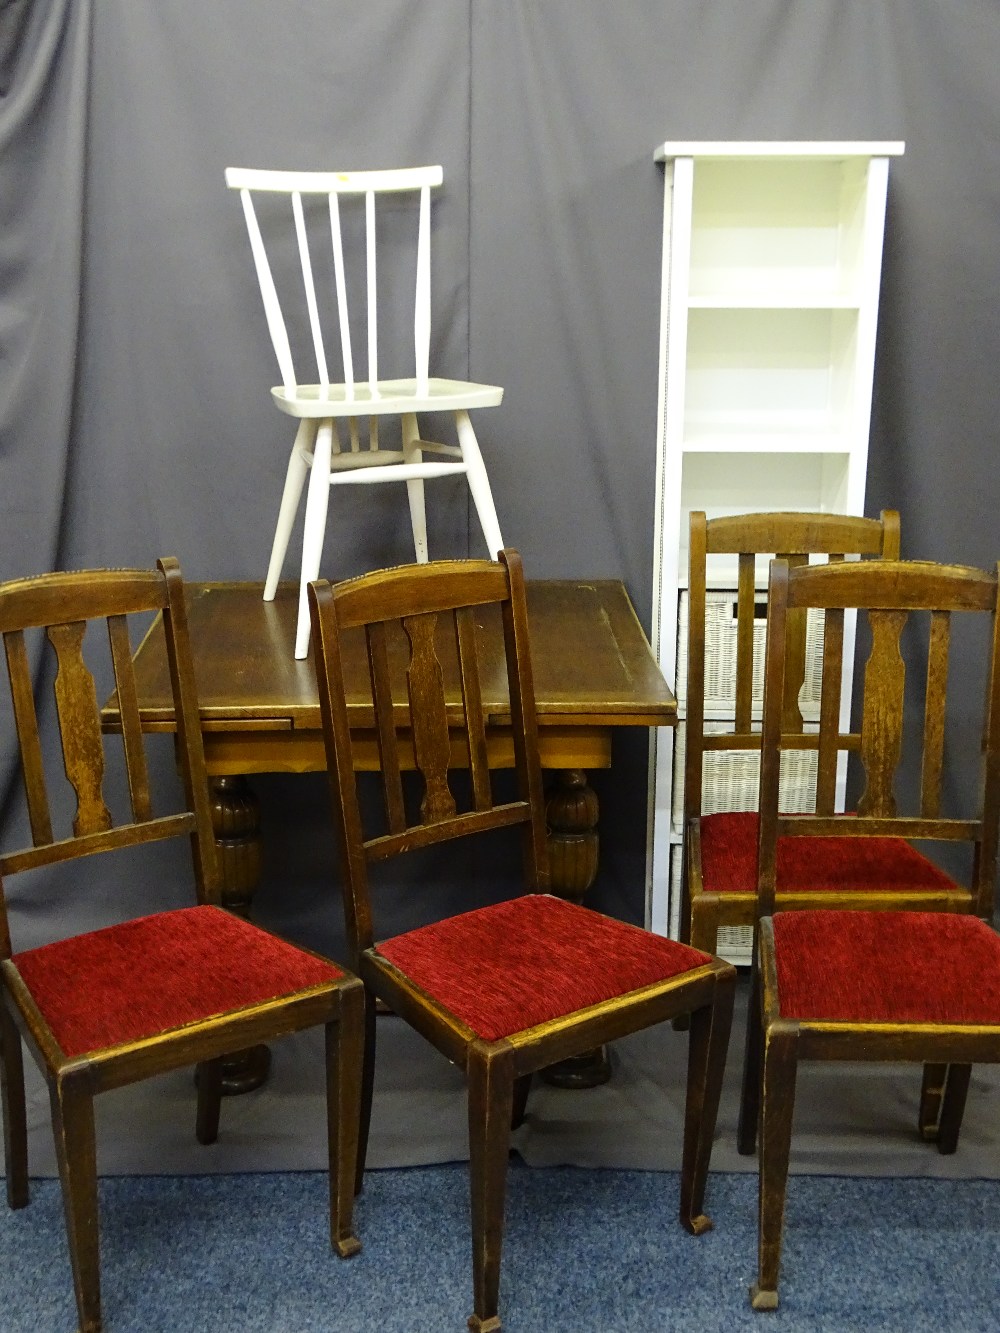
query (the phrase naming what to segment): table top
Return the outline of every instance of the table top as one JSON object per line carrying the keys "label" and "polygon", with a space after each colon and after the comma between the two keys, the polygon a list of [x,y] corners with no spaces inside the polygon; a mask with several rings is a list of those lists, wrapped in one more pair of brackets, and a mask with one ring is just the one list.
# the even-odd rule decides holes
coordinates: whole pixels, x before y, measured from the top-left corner
{"label": "table top", "polygon": [[[580,581],[534,580],[527,583],[528,617],[539,727],[671,726],[676,720],[676,700],[658,666],[622,583],[610,580]],[[207,732],[320,731],[321,724],[312,659],[295,660],[293,652],[298,600],[297,584],[281,584],[274,602],[262,601],[262,583],[188,583],[189,624],[203,725]],[[136,652],[137,687],[143,725],[150,730],[172,730],[173,716],[162,628],[157,619]],[[482,691],[490,723],[501,727],[510,720],[501,649],[500,617],[481,619]],[[118,713],[114,695],[102,711],[105,724],[113,727]]]}

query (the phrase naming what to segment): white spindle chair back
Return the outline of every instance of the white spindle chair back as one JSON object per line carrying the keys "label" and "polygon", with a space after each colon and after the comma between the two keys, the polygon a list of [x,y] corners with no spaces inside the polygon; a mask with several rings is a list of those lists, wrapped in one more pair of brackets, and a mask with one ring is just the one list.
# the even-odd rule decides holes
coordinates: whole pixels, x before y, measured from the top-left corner
{"label": "white spindle chair back", "polygon": [[225,172],[228,187],[240,191],[252,252],[270,333],[285,391],[292,394],[307,377],[297,373],[292,352],[288,321],[282,306],[253,197],[255,193],[279,193],[290,198],[318,388],[322,396],[329,398],[332,380],[326,354],[321,313],[324,304],[323,293],[318,292],[303,196],[326,194],[328,200],[337,318],[346,400],[356,400],[356,377],[350,326],[347,273],[340,203],[340,196],[364,195],[367,340],[367,387],[372,398],[379,398],[379,356],[376,207],[379,194],[419,193],[414,312],[414,372],[419,392],[427,393],[431,332],[430,191],[442,183],[443,173],[440,165],[396,170],[331,173],[230,168]]}

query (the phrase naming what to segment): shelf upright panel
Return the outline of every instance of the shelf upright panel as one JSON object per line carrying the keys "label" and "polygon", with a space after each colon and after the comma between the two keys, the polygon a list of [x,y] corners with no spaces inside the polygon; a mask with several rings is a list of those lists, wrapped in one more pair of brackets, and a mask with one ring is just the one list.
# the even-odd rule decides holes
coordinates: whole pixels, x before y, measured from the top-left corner
{"label": "shelf upright panel", "polygon": [[[766,142],[685,141],[663,143],[653,156],[665,168],[658,388],[652,631],[657,659],[667,678],[677,683],[678,590],[687,583],[687,518],[693,507],[714,515],[774,508],[863,514],[889,159],[905,150],[899,141]],[[676,884],[682,837],[672,791],[674,737],[663,728],[650,739],[646,923],[657,932],[676,934],[679,923]],[[732,571],[717,563],[708,572],[713,587],[736,586]],[[842,702],[849,709],[849,681]]]}

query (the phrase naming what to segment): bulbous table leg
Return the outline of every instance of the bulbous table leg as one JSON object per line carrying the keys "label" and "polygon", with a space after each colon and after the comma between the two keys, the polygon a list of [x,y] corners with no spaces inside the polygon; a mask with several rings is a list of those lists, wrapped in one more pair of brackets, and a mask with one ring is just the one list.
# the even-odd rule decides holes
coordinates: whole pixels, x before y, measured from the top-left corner
{"label": "bulbous table leg", "polygon": [[[261,846],[259,802],[245,776],[220,776],[211,778],[211,812],[217,852],[220,860],[223,907],[249,920],[253,894],[259,881],[261,869]],[[271,1053],[267,1045],[258,1045],[228,1055],[223,1061],[222,1090],[224,1095],[236,1095],[253,1090],[265,1083],[270,1069]]]}
{"label": "bulbous table leg", "polygon": [[[599,808],[597,795],[589,785],[586,772],[579,769],[556,770],[547,798],[546,813],[549,830],[548,843],[552,892],[580,904],[596,878],[599,859],[599,838],[597,830]],[[601,1085],[610,1078],[610,1065],[606,1048],[602,1046],[562,1061],[541,1072],[545,1081],[555,1086],[578,1089]]]}

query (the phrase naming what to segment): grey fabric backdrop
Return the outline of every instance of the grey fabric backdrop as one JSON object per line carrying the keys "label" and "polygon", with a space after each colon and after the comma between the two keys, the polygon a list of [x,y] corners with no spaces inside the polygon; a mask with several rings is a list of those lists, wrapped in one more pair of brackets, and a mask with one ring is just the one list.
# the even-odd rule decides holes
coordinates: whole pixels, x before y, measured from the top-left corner
{"label": "grey fabric backdrop", "polygon": [[[446,180],[435,207],[433,363],[441,373],[503,384],[504,405],[477,418],[505,539],[522,550],[529,576],[623,578],[646,627],[650,621],[662,176],[652,151],[664,139],[905,139],[906,156],[892,162],[867,510],[895,504],[903,512],[904,554],[991,565],[1000,554],[995,437],[998,347],[1000,11],[994,0],[763,0],[366,0],[214,0],[0,0],[0,441],[3,487],[0,578],[63,567],[141,564],[175,553],[190,579],[263,578],[288,450],[290,425],[269,403],[274,370],[238,203],[222,184],[225,166],[377,167],[440,161]],[[269,853],[257,911],[264,922],[336,951],[339,926],[321,781],[268,777],[259,781]],[[645,846],[645,735],[619,736],[612,773],[598,775],[604,860],[593,902],[641,919]],[[384,487],[372,501],[335,496],[323,568],[331,578],[410,558],[403,497]],[[432,554],[479,553],[463,487],[445,482],[430,499]],[[45,892],[13,895],[21,944],[92,917]],[[0,781],[10,797],[10,731],[1,736]],[[156,898],[155,881],[141,880],[122,910]]]}

